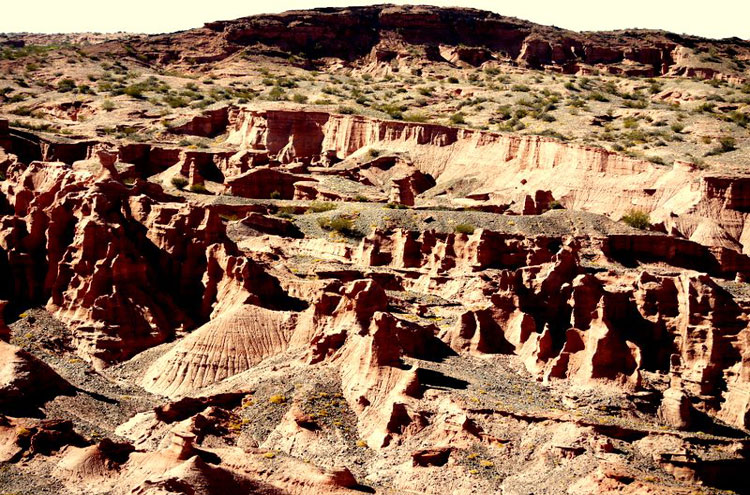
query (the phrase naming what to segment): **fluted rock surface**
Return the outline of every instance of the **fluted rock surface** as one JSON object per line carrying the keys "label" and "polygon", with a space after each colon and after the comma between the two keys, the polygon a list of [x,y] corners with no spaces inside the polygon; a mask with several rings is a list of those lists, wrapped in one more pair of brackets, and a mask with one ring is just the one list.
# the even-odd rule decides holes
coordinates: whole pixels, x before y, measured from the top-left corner
{"label": "fluted rock surface", "polygon": [[169,396],[182,395],[213,384],[251,368],[266,358],[277,354],[285,350],[294,329],[294,318],[289,314],[249,305],[244,305],[232,310],[228,310],[194,331],[152,365],[143,379],[144,387],[151,392]]}

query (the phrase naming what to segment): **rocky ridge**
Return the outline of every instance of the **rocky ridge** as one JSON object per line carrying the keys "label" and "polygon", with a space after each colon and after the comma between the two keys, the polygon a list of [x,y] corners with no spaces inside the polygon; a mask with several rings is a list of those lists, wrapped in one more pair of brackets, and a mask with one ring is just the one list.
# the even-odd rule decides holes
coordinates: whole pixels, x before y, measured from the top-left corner
{"label": "rocky ridge", "polygon": [[[594,33],[580,33],[536,24],[480,10],[423,6],[376,5],[372,6],[295,11],[208,23],[202,28],[175,34],[136,39],[132,46],[146,57],[167,64],[218,62],[247,49],[276,50],[309,60],[335,58],[365,66],[369,70],[388,65],[407,66],[420,59],[475,67],[491,61],[510,62],[525,67],[566,73],[589,72],[597,69],[619,75],[705,77],[737,78],[737,74],[722,72],[710,64],[696,65],[690,56],[693,49],[706,42],[701,38],[656,31],[625,31]],[[738,39],[727,39],[715,44],[723,55],[749,52],[748,42]]]}

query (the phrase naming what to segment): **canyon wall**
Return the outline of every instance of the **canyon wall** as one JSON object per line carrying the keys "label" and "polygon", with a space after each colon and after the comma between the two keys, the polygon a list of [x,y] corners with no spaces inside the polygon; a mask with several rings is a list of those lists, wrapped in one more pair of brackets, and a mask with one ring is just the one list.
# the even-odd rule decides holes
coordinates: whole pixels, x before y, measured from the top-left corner
{"label": "canyon wall", "polygon": [[[677,162],[672,166],[662,166],[595,147],[567,143],[541,136],[521,136],[427,124],[380,120],[362,116],[338,115],[313,111],[245,108],[238,110],[232,117],[228,143],[240,148],[263,151],[281,163],[299,162],[330,165],[350,157],[362,159],[368,150],[386,149],[391,153],[402,153],[421,171],[435,177],[436,185],[424,197],[445,195],[456,199],[485,196],[487,205],[503,204],[524,195],[534,196],[537,191],[548,191],[567,208],[602,214],[617,219],[631,209],[640,209],[650,213],[652,222],[663,224],[664,230],[706,245],[724,247],[746,252],[750,231],[747,227],[748,179],[741,177],[720,177],[696,169],[690,164]],[[463,206],[480,206],[478,202],[462,202]]]}

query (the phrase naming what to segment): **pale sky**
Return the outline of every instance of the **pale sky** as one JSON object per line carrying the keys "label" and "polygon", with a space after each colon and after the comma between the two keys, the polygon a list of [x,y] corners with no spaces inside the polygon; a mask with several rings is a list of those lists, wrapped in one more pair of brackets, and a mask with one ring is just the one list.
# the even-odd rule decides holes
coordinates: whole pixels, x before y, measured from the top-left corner
{"label": "pale sky", "polygon": [[[287,10],[331,6],[347,6],[386,3],[351,0],[277,0],[272,2],[223,0],[4,0],[0,17],[0,32],[111,32],[120,31],[153,33],[168,32],[202,26],[203,22],[232,19],[262,13],[275,13]],[[750,0],[716,0],[699,2],[695,0],[629,0],[621,1],[593,0],[515,0],[504,2],[496,0],[435,0],[431,1],[395,1],[389,3],[471,7],[574,30],[606,30],[626,28],[652,28],[716,38],[735,36],[750,40]]]}

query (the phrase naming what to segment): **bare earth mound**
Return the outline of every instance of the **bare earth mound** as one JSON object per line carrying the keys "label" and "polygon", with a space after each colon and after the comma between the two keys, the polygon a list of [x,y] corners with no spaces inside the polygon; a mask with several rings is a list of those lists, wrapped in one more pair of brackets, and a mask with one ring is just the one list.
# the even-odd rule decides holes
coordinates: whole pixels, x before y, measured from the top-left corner
{"label": "bare earth mound", "polygon": [[208,386],[249,369],[260,362],[285,350],[287,346],[293,330],[289,315],[248,305],[235,309],[213,319],[184,338],[171,350],[154,363],[147,372],[143,381],[144,388],[150,392],[168,396],[183,395]]}

